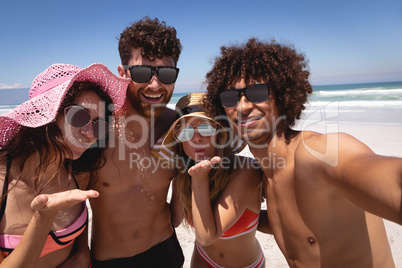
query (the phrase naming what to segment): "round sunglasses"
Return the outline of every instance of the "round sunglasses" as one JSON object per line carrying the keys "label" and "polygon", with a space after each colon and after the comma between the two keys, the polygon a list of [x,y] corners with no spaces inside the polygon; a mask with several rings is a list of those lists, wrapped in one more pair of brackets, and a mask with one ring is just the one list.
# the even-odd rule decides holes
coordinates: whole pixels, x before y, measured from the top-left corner
{"label": "round sunglasses", "polygon": [[201,136],[206,137],[213,136],[216,132],[217,128],[218,127],[213,125],[205,123],[202,123],[195,127],[194,127],[190,125],[176,125],[175,129],[174,130],[174,135],[175,139],[179,142],[185,142],[191,140],[194,136],[195,130],[196,128],[198,132]]}
{"label": "round sunglasses", "polygon": [[263,102],[268,98],[269,94],[269,89],[267,84],[256,84],[252,86],[240,89],[231,88],[220,93],[220,98],[222,106],[226,108],[234,107],[239,103],[242,93],[244,94],[248,101],[255,103]]}
{"label": "round sunglasses", "polygon": [[64,110],[65,121],[72,127],[81,128],[91,123],[92,128],[94,137],[98,139],[102,139],[108,134],[109,130],[109,125],[104,119],[99,119],[95,121],[91,120],[91,116],[89,112],[83,107],[75,105],[71,105],[73,106],[66,107]]}
{"label": "round sunglasses", "polygon": [[156,66],[140,65],[123,65],[123,68],[130,71],[131,77],[132,80],[137,83],[148,83],[151,79],[155,71],[161,83],[166,84],[172,84],[176,82],[179,72],[179,68],[172,67],[168,66],[160,66],[154,67]]}

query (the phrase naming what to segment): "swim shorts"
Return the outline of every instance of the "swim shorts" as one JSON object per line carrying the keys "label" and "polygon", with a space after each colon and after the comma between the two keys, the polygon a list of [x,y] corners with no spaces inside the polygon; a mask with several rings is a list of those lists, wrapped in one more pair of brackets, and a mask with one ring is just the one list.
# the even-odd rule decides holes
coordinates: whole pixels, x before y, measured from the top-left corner
{"label": "swim shorts", "polygon": [[103,261],[99,261],[92,258],[92,268],[113,268],[120,267],[118,268],[131,267],[158,268],[164,267],[165,268],[178,268],[183,266],[184,262],[184,257],[183,252],[179,243],[175,231],[172,236],[166,240],[158,244],[146,251],[131,257],[107,260]]}

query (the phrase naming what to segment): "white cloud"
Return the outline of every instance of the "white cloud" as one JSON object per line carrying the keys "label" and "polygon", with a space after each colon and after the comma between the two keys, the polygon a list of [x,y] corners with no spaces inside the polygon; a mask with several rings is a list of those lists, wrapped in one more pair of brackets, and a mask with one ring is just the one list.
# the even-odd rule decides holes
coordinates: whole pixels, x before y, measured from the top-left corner
{"label": "white cloud", "polygon": [[0,89],[10,89],[23,88],[27,88],[27,86],[23,86],[22,83],[18,82],[15,83],[11,85],[1,84],[0,82]]}

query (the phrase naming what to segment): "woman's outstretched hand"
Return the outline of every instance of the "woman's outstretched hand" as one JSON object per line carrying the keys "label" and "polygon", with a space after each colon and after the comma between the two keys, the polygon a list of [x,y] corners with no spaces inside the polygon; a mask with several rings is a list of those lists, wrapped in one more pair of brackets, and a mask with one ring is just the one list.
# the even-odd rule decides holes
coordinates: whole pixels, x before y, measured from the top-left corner
{"label": "woman's outstretched hand", "polygon": [[209,172],[215,164],[221,161],[221,159],[219,156],[215,156],[209,160],[204,160],[191,167],[188,171],[188,174],[193,177],[196,176],[203,176],[208,175]]}
{"label": "woman's outstretched hand", "polygon": [[73,189],[75,190],[70,190],[56,193],[52,194],[41,194],[35,197],[31,203],[31,208],[36,211],[41,212],[53,212],[61,210],[66,209],[74,205],[84,201],[90,198],[95,198],[99,196],[99,192],[92,190],[85,190]]}

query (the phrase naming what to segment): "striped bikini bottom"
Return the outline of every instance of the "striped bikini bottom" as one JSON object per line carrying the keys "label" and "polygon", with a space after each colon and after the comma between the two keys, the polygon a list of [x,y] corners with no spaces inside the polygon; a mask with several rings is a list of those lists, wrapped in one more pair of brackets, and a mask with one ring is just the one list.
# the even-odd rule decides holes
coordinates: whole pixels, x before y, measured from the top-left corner
{"label": "striped bikini bottom", "polygon": [[[218,264],[211,259],[207,254],[204,249],[200,244],[196,243],[195,243],[197,251],[203,259],[209,266],[209,267],[216,268],[224,268],[224,267]],[[262,249],[261,252],[259,256],[256,261],[252,264],[248,266],[244,267],[245,268],[262,268],[265,260],[265,259]]]}

